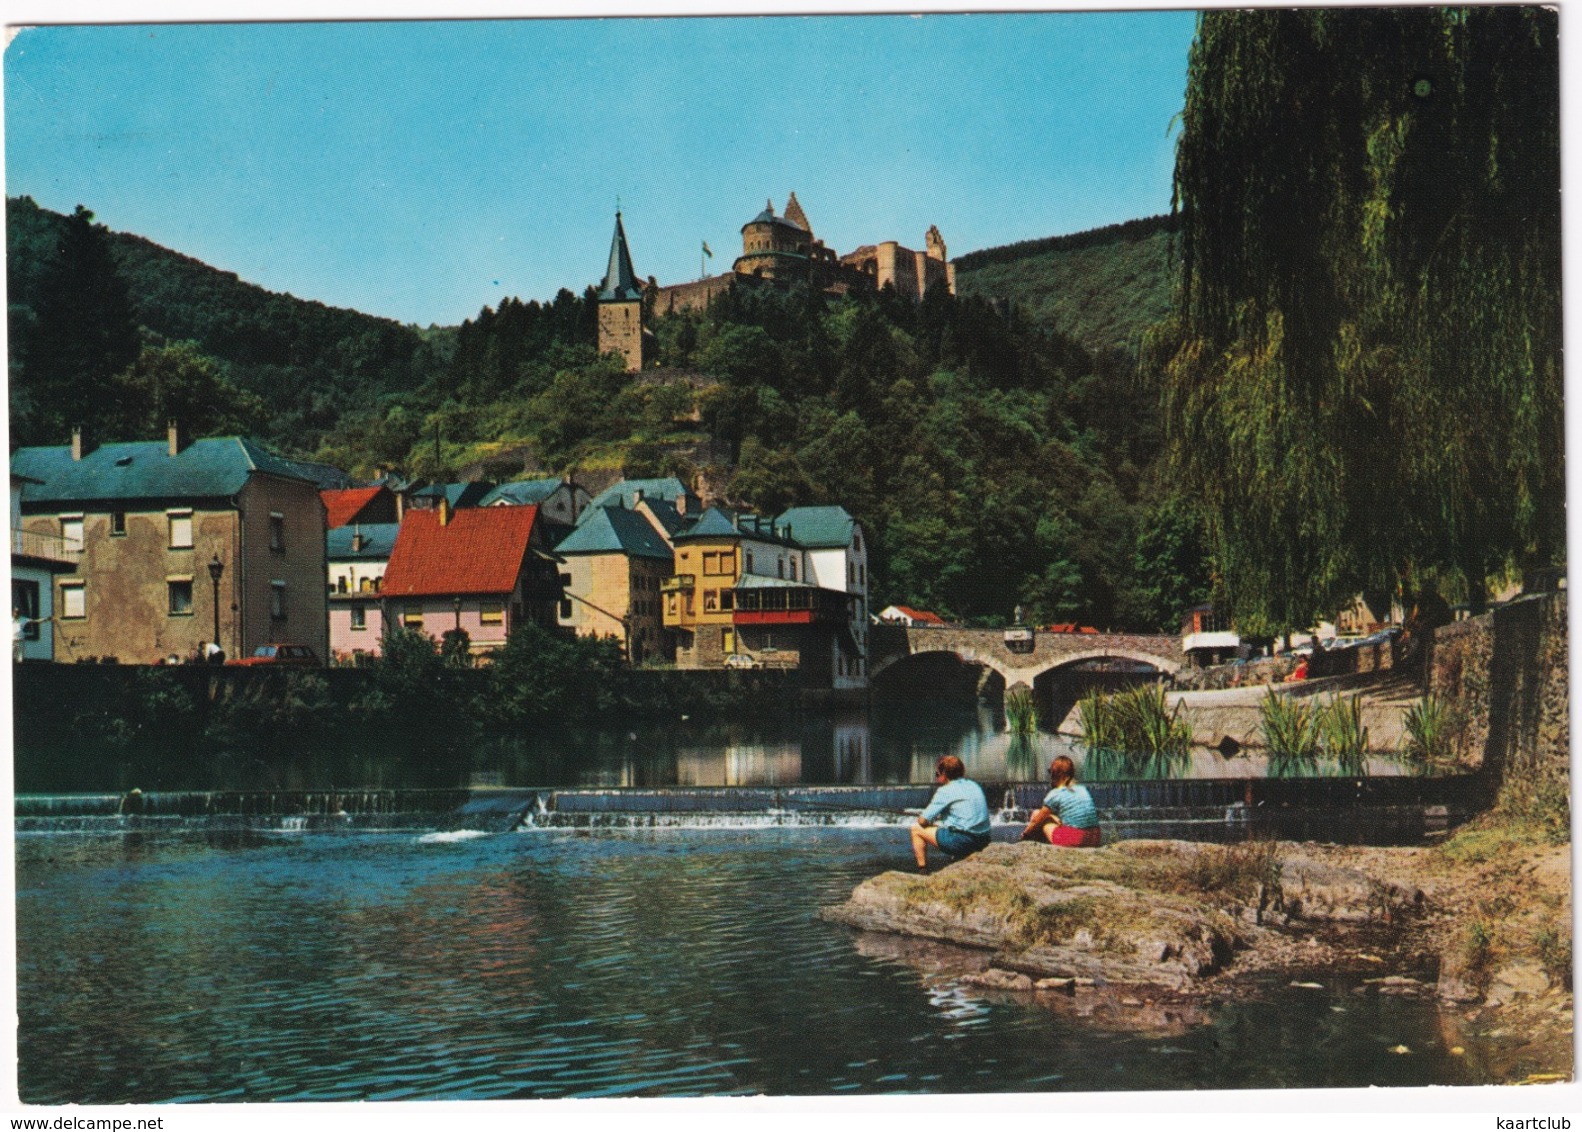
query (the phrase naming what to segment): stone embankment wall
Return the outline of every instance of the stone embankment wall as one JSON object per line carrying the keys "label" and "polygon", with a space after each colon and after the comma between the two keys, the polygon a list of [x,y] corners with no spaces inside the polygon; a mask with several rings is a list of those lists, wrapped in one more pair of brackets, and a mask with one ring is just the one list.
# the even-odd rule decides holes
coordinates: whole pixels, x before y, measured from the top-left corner
{"label": "stone embankment wall", "polygon": [[1521,782],[1528,788],[1563,790],[1568,788],[1570,759],[1567,594],[1563,591],[1519,599],[1489,613],[1437,629],[1427,654],[1426,692],[1455,706],[1462,722],[1461,747],[1467,761],[1487,767],[1498,784]]}

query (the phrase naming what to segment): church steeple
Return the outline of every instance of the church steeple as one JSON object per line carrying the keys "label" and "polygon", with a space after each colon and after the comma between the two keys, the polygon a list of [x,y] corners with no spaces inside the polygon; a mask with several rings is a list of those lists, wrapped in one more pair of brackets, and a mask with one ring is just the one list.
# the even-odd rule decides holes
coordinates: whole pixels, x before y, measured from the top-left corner
{"label": "church steeple", "polygon": [[620,212],[617,211],[607,270],[598,294],[599,348],[601,354],[616,353],[624,358],[628,372],[639,372],[644,364],[643,290],[636,278],[626,240]]}
{"label": "church steeple", "polygon": [[617,211],[607,270],[598,295],[600,302],[641,301],[643,293],[637,282],[626,240],[620,212]]}

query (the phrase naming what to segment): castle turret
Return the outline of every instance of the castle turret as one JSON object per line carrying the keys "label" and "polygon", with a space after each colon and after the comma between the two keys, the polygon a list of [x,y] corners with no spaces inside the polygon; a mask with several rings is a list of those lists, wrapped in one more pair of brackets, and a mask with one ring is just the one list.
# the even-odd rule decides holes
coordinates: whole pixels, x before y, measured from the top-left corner
{"label": "castle turret", "polygon": [[617,211],[607,270],[599,291],[599,353],[618,353],[625,359],[628,372],[641,371],[644,362],[643,291],[636,278],[622,225],[621,214]]}

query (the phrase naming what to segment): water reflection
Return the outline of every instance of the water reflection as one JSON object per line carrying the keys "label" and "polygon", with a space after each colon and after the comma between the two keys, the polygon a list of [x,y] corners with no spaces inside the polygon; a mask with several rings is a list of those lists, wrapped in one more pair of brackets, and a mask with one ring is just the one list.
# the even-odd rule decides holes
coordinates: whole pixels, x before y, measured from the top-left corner
{"label": "water reflection", "polygon": [[973,700],[876,700],[871,706],[813,711],[784,720],[745,719],[721,724],[682,720],[632,725],[538,728],[508,737],[472,741],[417,764],[353,738],[331,753],[283,752],[276,764],[238,767],[221,757],[182,764],[143,762],[128,752],[104,753],[91,764],[68,759],[32,760],[18,771],[22,792],[36,794],[121,791],[135,784],[147,791],[321,791],[470,787],[696,787],[812,785],[910,785],[931,783],[938,758],[952,754],[962,758],[971,777],[990,782],[1042,782],[1054,756],[1069,755],[1087,781],[1421,774],[1422,770],[1385,755],[1346,763],[1331,759],[1288,760],[1243,751],[1232,757],[1201,746],[1179,757],[1084,749],[1073,738],[1048,732],[1011,734],[1002,715]]}

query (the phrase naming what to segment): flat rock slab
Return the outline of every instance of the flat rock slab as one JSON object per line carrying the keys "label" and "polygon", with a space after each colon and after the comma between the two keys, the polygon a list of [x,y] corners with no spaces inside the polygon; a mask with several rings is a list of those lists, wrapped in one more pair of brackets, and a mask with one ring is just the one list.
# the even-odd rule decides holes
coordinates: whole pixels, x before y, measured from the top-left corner
{"label": "flat rock slab", "polygon": [[1238,951],[1256,945],[1270,924],[1285,924],[1294,912],[1306,919],[1348,922],[1390,919],[1421,901],[1420,891],[1376,881],[1359,872],[1308,860],[1272,842],[1222,846],[1176,841],[1127,841],[1097,850],[1061,850],[1030,843],[998,844],[930,875],[888,872],[860,884],[846,903],[822,911],[825,918],[867,931],[942,942],[992,953],[993,980],[1004,989],[1032,989],[1040,979],[1078,979],[1186,990],[1228,967]]}

